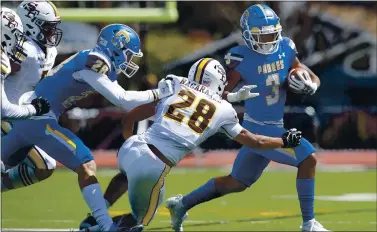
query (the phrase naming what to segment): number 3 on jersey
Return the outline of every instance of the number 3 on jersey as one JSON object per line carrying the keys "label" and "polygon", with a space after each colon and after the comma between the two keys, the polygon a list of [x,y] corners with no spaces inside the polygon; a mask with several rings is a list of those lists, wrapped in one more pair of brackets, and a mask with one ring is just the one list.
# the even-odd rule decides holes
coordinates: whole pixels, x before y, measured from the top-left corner
{"label": "number 3 on jersey", "polygon": [[[202,134],[208,126],[216,110],[216,106],[211,102],[205,99],[199,99],[198,104],[196,104],[195,110],[191,115],[187,123],[189,127],[195,132],[199,134]],[[196,97],[191,91],[185,90],[181,90],[178,94],[184,101],[171,104],[168,109],[164,116],[173,120],[180,123],[185,119],[185,115],[179,112],[178,109],[182,109],[187,108],[192,106],[196,99]]]}
{"label": "number 3 on jersey", "polygon": [[266,81],[266,86],[272,86],[272,94],[267,96],[266,97],[266,102],[268,106],[270,106],[277,103],[279,100],[279,93],[280,81],[280,77],[278,73],[274,73],[269,75],[268,74]]}

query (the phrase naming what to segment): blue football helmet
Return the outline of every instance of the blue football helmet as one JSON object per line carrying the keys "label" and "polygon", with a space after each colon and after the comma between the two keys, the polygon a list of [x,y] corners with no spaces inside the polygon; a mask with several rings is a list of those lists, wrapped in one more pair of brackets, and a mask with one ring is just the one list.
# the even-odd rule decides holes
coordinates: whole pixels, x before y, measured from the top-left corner
{"label": "blue football helmet", "polygon": [[280,24],[280,19],[273,10],[269,7],[265,5],[261,4],[257,4],[251,6],[245,11],[241,17],[240,21],[240,25],[242,29],[242,36],[245,42],[249,48],[259,53],[264,54],[271,54],[277,51],[279,43],[281,39],[281,34],[282,28]]}
{"label": "blue football helmet", "polygon": [[140,48],[140,40],[138,34],[131,28],[125,25],[121,24],[112,24],[105,27],[101,30],[97,41],[96,48],[106,53],[112,61],[115,68],[117,74],[122,73],[129,78],[133,76],[138,70],[139,66],[132,61],[132,57],[142,57],[143,55]]}

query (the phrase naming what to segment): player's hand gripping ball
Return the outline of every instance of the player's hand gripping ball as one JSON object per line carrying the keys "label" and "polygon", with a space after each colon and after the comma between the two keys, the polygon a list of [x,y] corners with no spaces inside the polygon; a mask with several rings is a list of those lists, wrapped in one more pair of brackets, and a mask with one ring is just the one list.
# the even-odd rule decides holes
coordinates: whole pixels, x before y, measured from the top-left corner
{"label": "player's hand gripping ball", "polygon": [[312,82],[309,72],[303,68],[295,68],[290,71],[288,75],[288,85],[290,90],[295,93],[300,94],[308,94],[312,95],[316,92],[317,88],[317,84]]}

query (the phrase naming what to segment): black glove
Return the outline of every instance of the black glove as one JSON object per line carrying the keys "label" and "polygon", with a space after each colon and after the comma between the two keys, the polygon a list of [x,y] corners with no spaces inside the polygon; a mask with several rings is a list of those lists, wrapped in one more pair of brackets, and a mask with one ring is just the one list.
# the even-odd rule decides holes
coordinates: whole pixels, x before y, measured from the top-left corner
{"label": "black glove", "polygon": [[34,99],[31,101],[31,105],[33,105],[36,110],[36,115],[39,116],[49,112],[50,108],[50,105],[47,100],[41,97]]}
{"label": "black glove", "polygon": [[290,148],[298,146],[301,143],[302,133],[301,131],[297,131],[297,129],[293,128],[288,130],[282,135],[282,139],[284,143],[283,149],[284,148]]}

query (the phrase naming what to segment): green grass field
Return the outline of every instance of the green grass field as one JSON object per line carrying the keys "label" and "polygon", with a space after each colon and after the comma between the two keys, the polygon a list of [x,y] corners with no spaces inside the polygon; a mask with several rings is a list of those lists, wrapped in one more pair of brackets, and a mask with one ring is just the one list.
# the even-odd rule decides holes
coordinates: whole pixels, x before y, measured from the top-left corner
{"label": "green grass field", "polygon": [[[295,196],[295,172],[270,171],[265,173],[260,180],[250,189],[244,192],[227,196],[199,206],[190,211],[188,220],[185,224],[185,231],[201,230],[203,231],[260,230],[299,231],[301,219],[298,201]],[[44,182],[27,188],[5,193],[2,196],[2,228],[77,228],[81,220],[85,217],[88,210],[78,188],[75,175],[65,170],[57,170],[51,178]],[[331,201],[317,199],[315,205],[317,218],[326,228],[336,231],[376,231],[376,201]],[[318,172],[317,178],[316,196],[338,196],[351,193],[363,193],[376,194],[376,171],[351,172]],[[166,180],[167,188],[165,199],[175,194],[186,193],[207,181],[211,177],[228,173],[228,171],[208,169],[194,169],[190,170],[176,169],[171,172]],[[161,206],[156,216],[147,229],[152,230],[169,231],[169,214],[165,207]],[[130,211],[127,196],[125,196],[110,209],[112,216]],[[101,184],[104,188],[115,173],[115,170],[100,170],[98,175]]]}

